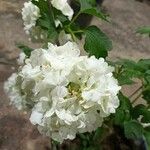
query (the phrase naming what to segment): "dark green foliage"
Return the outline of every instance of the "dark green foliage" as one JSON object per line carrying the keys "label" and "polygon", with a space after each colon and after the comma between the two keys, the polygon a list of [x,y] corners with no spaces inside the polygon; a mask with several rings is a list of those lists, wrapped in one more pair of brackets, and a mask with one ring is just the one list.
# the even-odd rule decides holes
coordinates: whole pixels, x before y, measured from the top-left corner
{"label": "dark green foliage", "polygon": [[96,7],[93,7],[92,3],[93,5],[94,3],[95,2],[90,2],[90,0],[79,0],[80,2],[81,8],[80,9],[80,13],[84,13],[90,15],[95,16],[106,21],[108,21],[107,18],[109,16],[101,12],[101,10]]}
{"label": "dark green foliage", "polygon": [[121,125],[122,127],[125,121],[129,121],[131,118],[131,114],[132,106],[130,100],[126,97],[120,92],[118,96],[118,97],[120,101],[120,105],[118,109],[117,108],[115,116],[114,121],[116,125]]}
{"label": "dark green foliage", "polygon": [[85,39],[85,43],[84,47],[87,52],[88,52],[90,56],[94,55],[96,58],[100,58],[101,57],[106,58],[108,54],[108,51],[112,49],[112,43],[105,33],[103,33],[100,29],[95,26],[91,26],[87,28],[85,32],[86,37]]}
{"label": "dark green foliage", "polygon": [[149,123],[150,121],[150,112],[147,107],[141,104],[140,104],[136,106],[135,106],[133,110],[132,115],[134,119],[139,119],[137,118],[141,117],[141,122],[145,123]]}
{"label": "dark green foliage", "polygon": [[143,128],[141,124],[137,121],[133,120],[129,121],[124,123],[124,128],[125,136],[130,139],[138,139],[142,138],[143,134]]}
{"label": "dark green foliage", "polygon": [[31,1],[40,9],[40,16],[41,16],[37,21],[37,26],[40,26],[42,29],[47,31],[47,37],[48,41],[51,41],[52,42],[56,40],[58,35],[55,25],[54,20],[55,20],[54,17],[54,13],[52,8],[48,1],[39,0],[38,2],[34,0]]}
{"label": "dark green foliage", "polygon": [[144,135],[146,142],[147,150],[149,150],[150,148],[150,132],[148,131],[144,131]]}

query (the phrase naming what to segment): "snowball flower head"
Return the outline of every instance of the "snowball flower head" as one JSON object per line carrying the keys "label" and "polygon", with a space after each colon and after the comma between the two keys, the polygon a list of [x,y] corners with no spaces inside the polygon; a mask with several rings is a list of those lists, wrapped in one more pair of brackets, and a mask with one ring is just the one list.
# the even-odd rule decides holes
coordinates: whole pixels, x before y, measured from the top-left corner
{"label": "snowball flower head", "polygon": [[[25,65],[22,66],[17,74],[15,74],[15,77],[9,79],[5,87],[6,91],[10,94],[10,98],[14,105],[20,104],[22,106],[19,108],[27,108],[32,110],[30,118],[31,123],[38,126],[39,131],[57,141],[62,143],[66,139],[74,139],[78,133],[91,132],[95,130],[102,125],[103,119],[108,116],[112,113],[115,113],[116,108],[119,106],[119,101],[117,95],[120,89],[118,85],[117,81],[113,76],[112,72],[113,68],[106,63],[103,58],[97,59],[94,56],[90,57],[84,56],[80,56],[80,51],[77,45],[71,42],[67,42],[64,46],[57,46],[50,43],[49,42],[48,49],[37,49],[32,52],[30,58],[25,60]],[[17,93],[19,98],[15,99],[11,96]]]}
{"label": "snowball flower head", "polygon": [[71,20],[74,13],[73,9],[71,8],[67,1],[68,0],[52,0],[51,2],[52,6],[61,11],[62,13],[63,14],[69,18],[69,20]]}
{"label": "snowball flower head", "polygon": [[25,26],[24,28],[27,34],[29,34],[30,31],[36,24],[37,19],[40,17],[40,12],[39,8],[30,1],[29,2],[25,2],[24,4],[24,8],[22,10],[22,18],[24,22],[24,26]]}

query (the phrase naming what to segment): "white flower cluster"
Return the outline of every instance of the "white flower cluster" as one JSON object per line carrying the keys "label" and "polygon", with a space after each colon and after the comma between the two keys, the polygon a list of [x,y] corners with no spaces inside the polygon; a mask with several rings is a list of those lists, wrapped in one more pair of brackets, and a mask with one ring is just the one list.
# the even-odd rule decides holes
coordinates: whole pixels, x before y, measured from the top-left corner
{"label": "white flower cluster", "polygon": [[[24,26],[25,26],[24,28],[27,34],[29,34],[32,28],[36,25],[36,21],[39,19],[40,15],[40,9],[30,1],[29,2],[25,2],[24,5],[23,9],[22,10],[22,18],[24,22]],[[73,9],[70,6],[67,1],[68,0],[52,0],[50,1],[53,7],[61,11],[63,15],[67,16],[69,20],[71,20],[74,13]],[[62,23],[57,19],[55,20],[56,26],[57,27]],[[37,2],[40,0],[36,0]]]}
{"label": "white flower cluster", "polygon": [[40,17],[40,12],[39,8],[30,1],[29,2],[25,2],[24,4],[24,8],[22,10],[22,18],[24,22],[24,27],[25,25],[24,29],[27,34],[29,34],[30,31],[36,24],[37,19]]}
{"label": "white flower cluster", "polygon": [[9,80],[5,84],[5,88],[10,96],[11,102],[15,105],[20,109],[32,109],[30,120],[32,124],[37,125],[40,132],[52,138],[57,141],[62,142],[66,139],[74,139],[77,133],[91,132],[95,130],[102,125],[103,119],[108,116],[112,113],[115,113],[115,109],[119,106],[119,101],[117,95],[120,88],[117,83],[112,74],[113,68],[106,63],[103,58],[97,59],[94,56],[90,57],[84,56],[80,56],[80,51],[75,43],[69,42],[62,46],[57,46],[49,43],[48,49],[37,49],[32,52],[30,58],[25,60],[25,64],[20,68],[18,73],[12,75]]}

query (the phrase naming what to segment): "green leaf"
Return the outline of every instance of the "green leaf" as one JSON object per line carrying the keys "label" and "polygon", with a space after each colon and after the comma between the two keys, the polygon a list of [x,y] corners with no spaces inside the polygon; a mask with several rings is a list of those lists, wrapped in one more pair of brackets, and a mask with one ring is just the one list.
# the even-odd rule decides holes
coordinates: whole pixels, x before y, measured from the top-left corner
{"label": "green leaf", "polygon": [[82,140],[86,140],[87,139],[86,135],[85,135],[81,133],[77,135],[79,135],[79,136]]}
{"label": "green leaf", "polygon": [[150,26],[146,26],[148,27],[142,27],[138,28],[136,32],[142,34],[150,34]]}
{"label": "green leaf", "polygon": [[55,40],[57,38],[58,34],[55,28],[51,23],[49,20],[49,18],[46,14],[44,17],[45,18],[40,18],[37,23],[37,24],[45,30],[47,31],[47,38],[51,41]]}
{"label": "green leaf", "polygon": [[90,14],[89,15],[95,16],[106,21],[109,21],[107,19],[108,15],[105,14],[100,11],[101,10],[95,7],[93,7],[92,3],[90,1],[84,0],[80,0],[80,6],[81,4],[80,13]]}
{"label": "green leaf", "polygon": [[130,139],[137,139],[142,138],[143,134],[143,128],[141,124],[134,120],[130,120],[132,121],[125,122],[124,125],[124,132],[126,137]]}
{"label": "green leaf", "polygon": [[137,62],[135,62],[131,60],[125,59],[121,59],[123,60],[120,60],[114,63],[116,68],[118,70],[117,68],[120,68],[121,68],[121,70],[119,69],[119,72],[117,71],[115,71],[115,75],[118,80],[120,84],[121,85],[128,84],[132,84],[134,83],[134,79],[136,78],[141,79],[146,82],[149,81],[150,81],[150,76],[149,72],[150,68],[150,60],[148,59],[144,59],[140,60]]}
{"label": "green leaf", "polygon": [[124,66],[125,66],[131,69],[137,69],[138,67],[138,66],[135,61],[127,59],[123,59],[125,60],[122,60],[124,64]]}
{"label": "green leaf", "polygon": [[150,70],[148,70],[147,69],[146,74],[150,75]]}
{"label": "green leaf", "polygon": [[144,136],[146,141],[147,149],[148,150],[150,149],[150,132],[144,131]]}
{"label": "green leaf", "polygon": [[24,52],[27,57],[30,57],[31,53],[33,50],[33,49],[29,47],[19,43],[17,43],[16,46]]}
{"label": "green leaf", "polygon": [[105,129],[101,127],[102,128],[97,128],[94,134],[93,139],[95,141],[101,138],[105,131]]}
{"label": "green leaf", "polygon": [[132,85],[130,84],[136,83],[127,76],[123,74],[120,74],[117,79],[119,83],[120,86],[125,85]]}
{"label": "green leaf", "polygon": [[53,10],[51,6],[49,5],[48,1],[39,0],[39,1],[32,0],[33,3],[40,9],[40,13],[41,17],[37,20],[36,25],[36,26],[40,26],[41,28],[47,32],[47,37],[48,41],[52,41],[51,42],[55,41],[58,35],[55,25],[54,18]]}
{"label": "green leaf", "polygon": [[139,67],[138,70],[139,68],[141,72],[145,72],[149,70],[150,70],[150,59],[142,59],[138,61],[137,66]]}
{"label": "green leaf", "polygon": [[93,6],[96,6],[96,0],[87,0],[87,2]]}
{"label": "green leaf", "polygon": [[46,20],[46,16],[45,18],[40,18],[37,23],[38,25],[45,29],[50,29],[51,27],[53,30],[53,27],[52,27],[50,22],[48,21],[48,17]]}
{"label": "green leaf", "polygon": [[124,67],[125,68],[127,68],[131,70],[138,69],[139,69],[138,66],[135,61],[134,61],[127,59],[122,59],[120,60],[115,63],[116,65],[120,65]]}
{"label": "green leaf", "polygon": [[114,120],[116,125],[124,125],[122,124],[126,121],[129,121],[131,118],[131,113],[130,115],[132,108],[132,106],[130,100],[126,97],[120,92],[118,96],[119,100],[120,100],[120,104],[119,108],[117,108]]}
{"label": "green leaf", "polygon": [[108,36],[103,33],[100,29],[95,26],[91,26],[87,28],[85,32],[86,37],[85,40],[85,46],[84,44],[85,51],[87,51],[91,57],[91,55],[93,55],[97,58],[103,57],[103,58],[107,57],[108,53],[108,51],[112,49],[112,43],[110,39],[109,40]]}
{"label": "green leaf", "polygon": [[[115,117],[115,119],[114,120],[116,125],[121,125],[122,126],[127,117],[128,118],[130,118],[130,114],[128,113],[127,112],[128,116],[126,115],[125,110],[118,109],[116,112]],[[128,120],[129,119],[127,119],[127,120]]]}
{"label": "green leaf", "polygon": [[137,78],[141,78],[142,76],[142,74],[137,70],[131,70],[127,68],[124,68],[120,74],[119,76],[118,74],[118,78],[117,78],[120,85],[126,85],[124,84],[128,85],[133,84],[135,83],[134,79]]}
{"label": "green leaf", "polygon": [[134,119],[138,119],[141,115],[142,119],[141,117],[141,122],[145,123],[149,123],[150,121],[150,112],[147,107],[141,104],[139,105],[138,105],[133,108],[132,115]]}
{"label": "green leaf", "polygon": [[36,1],[38,0],[31,0],[33,4],[37,6],[40,10],[40,14],[47,13],[49,12],[49,6],[47,1],[40,0]]}
{"label": "green leaf", "polygon": [[146,89],[142,91],[142,96],[143,94],[142,98],[145,99],[150,105],[150,85],[149,85],[145,88]]}

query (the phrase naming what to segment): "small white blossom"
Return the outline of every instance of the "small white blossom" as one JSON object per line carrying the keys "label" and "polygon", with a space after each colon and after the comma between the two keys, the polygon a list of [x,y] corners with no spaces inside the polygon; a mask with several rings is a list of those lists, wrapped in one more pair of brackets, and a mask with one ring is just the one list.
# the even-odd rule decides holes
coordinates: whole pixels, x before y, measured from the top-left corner
{"label": "small white blossom", "polygon": [[[25,1],[24,6],[22,10],[22,18],[24,22],[24,29],[27,34],[29,34],[33,31],[32,30],[36,25],[37,20],[39,19],[41,15],[40,13],[40,9],[30,1],[28,2],[26,2]],[[53,1],[49,1],[51,2],[52,6],[61,11],[63,15],[67,16],[69,20],[71,20],[74,13],[73,10],[68,3],[67,0],[63,1],[65,0],[51,0]],[[59,25],[62,26],[62,24],[56,17],[55,19],[55,23],[56,29]],[[34,38],[37,39],[38,39],[38,36],[35,35]],[[39,1],[37,0],[36,0],[37,2]]]}
{"label": "small white blossom", "polygon": [[17,61],[19,65],[23,65],[26,57],[25,53],[21,52],[18,59],[17,60]]}
{"label": "small white blossom", "polygon": [[103,58],[97,59],[94,56],[90,57],[84,56],[80,56],[80,51],[77,45],[71,42],[68,42],[62,46],[53,45],[49,42],[48,49],[37,49],[32,52],[30,58],[25,60],[25,64],[20,68],[19,72],[11,77],[5,85],[5,89],[9,94],[11,101],[14,105],[20,109],[28,109],[32,110],[30,120],[32,124],[37,125],[40,132],[52,138],[57,141],[62,142],[66,139],[74,139],[78,133],[91,132],[95,130],[102,125],[103,119],[108,116],[112,113],[115,113],[116,108],[119,106],[119,101],[117,95],[120,89],[116,79],[115,80],[112,73],[113,69],[106,63]]}
{"label": "small white blossom", "polygon": [[62,23],[60,22],[61,21],[57,19],[54,21],[56,28],[60,26],[62,27]]}
{"label": "small white blossom", "polygon": [[29,34],[30,31],[36,24],[37,19],[40,17],[40,12],[39,8],[30,1],[29,2],[25,2],[24,4],[24,8],[22,10],[22,18],[24,22],[24,26],[25,26],[24,28],[27,34]]}
{"label": "small white blossom", "polygon": [[17,79],[18,75],[15,73],[13,73],[10,78],[9,78],[7,82],[5,82],[4,87],[4,88],[10,99],[10,103],[12,104],[19,110],[23,109],[23,101],[24,97],[21,96],[21,92],[19,86],[17,84]]}
{"label": "small white blossom", "polygon": [[51,2],[52,6],[59,10],[66,16],[70,19],[68,20],[71,20],[74,13],[73,9],[71,8],[67,1],[68,0],[52,0]]}

